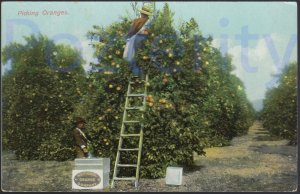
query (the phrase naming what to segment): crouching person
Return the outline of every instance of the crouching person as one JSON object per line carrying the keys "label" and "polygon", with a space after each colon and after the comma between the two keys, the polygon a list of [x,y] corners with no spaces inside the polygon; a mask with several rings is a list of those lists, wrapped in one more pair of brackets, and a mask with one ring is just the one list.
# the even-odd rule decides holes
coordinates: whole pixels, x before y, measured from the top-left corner
{"label": "crouching person", "polygon": [[89,153],[88,146],[88,141],[89,141],[87,136],[85,133],[85,126],[86,122],[83,118],[79,117],[77,117],[75,121],[75,123],[76,127],[73,130],[73,135],[75,146],[75,148],[77,155],[76,157],[79,158],[87,158]]}

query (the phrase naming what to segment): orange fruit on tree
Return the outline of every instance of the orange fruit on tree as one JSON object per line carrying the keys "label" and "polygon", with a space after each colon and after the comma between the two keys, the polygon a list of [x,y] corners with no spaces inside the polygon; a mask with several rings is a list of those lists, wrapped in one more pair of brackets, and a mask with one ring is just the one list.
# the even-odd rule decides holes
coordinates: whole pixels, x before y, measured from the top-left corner
{"label": "orange fruit on tree", "polygon": [[152,95],[148,95],[147,97],[146,95],[146,101],[149,102],[153,102],[153,98]]}
{"label": "orange fruit on tree", "polygon": [[166,103],[166,99],[163,98],[159,100],[160,103],[165,104]]}
{"label": "orange fruit on tree", "polygon": [[168,83],[168,79],[165,77],[164,79],[163,77],[163,82],[164,84]]}

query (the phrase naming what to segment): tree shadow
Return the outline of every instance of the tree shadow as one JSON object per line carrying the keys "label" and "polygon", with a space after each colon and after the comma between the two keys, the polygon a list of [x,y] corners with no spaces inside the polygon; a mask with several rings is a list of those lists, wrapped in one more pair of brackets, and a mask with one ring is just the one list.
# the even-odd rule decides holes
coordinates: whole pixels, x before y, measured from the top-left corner
{"label": "tree shadow", "polygon": [[265,128],[261,127],[260,127],[255,128],[259,131],[267,131]]}
{"label": "tree shadow", "polygon": [[275,141],[282,140],[282,138],[275,136],[268,134],[270,135],[266,135],[255,137],[254,136],[253,140],[258,141]]}
{"label": "tree shadow", "polygon": [[192,173],[196,171],[199,171],[205,168],[205,166],[203,165],[192,165],[190,166],[184,166],[183,168],[184,174],[187,174]]}
{"label": "tree shadow", "polygon": [[296,146],[280,145],[262,145],[258,146],[252,145],[253,146],[249,146],[249,149],[253,151],[260,152],[266,154],[278,154],[293,157],[295,158],[297,153]]}
{"label": "tree shadow", "polygon": [[255,132],[255,134],[257,134],[268,135],[270,133],[267,131],[261,131],[259,132]]}

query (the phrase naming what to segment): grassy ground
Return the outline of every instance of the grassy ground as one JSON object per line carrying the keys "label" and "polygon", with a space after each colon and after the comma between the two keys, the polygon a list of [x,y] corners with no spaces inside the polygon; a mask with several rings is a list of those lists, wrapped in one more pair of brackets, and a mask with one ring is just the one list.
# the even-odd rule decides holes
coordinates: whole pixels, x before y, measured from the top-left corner
{"label": "grassy ground", "polygon": [[[206,156],[195,156],[195,167],[184,168],[183,183],[181,186],[174,186],[166,185],[164,178],[155,180],[141,179],[139,186],[136,190],[132,184],[127,184],[123,182],[118,183],[115,189],[106,189],[103,191],[295,191],[297,188],[297,146],[287,146],[287,141],[270,136],[268,132],[261,128],[261,124],[257,122],[249,129],[249,133],[245,136],[234,138],[230,146],[212,148],[206,149]],[[58,162],[52,161],[18,161],[14,159],[13,153],[7,152],[2,153],[2,190],[9,191],[73,191],[71,187],[71,175],[74,165],[73,161]]]}

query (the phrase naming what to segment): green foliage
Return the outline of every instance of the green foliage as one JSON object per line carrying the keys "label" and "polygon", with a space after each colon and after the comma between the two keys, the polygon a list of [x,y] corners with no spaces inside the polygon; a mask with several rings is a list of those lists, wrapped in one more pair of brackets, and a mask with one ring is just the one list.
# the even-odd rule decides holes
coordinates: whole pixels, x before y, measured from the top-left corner
{"label": "green foliage", "polygon": [[[153,16],[150,27],[150,34],[136,54],[137,60],[144,73],[148,71],[150,75],[150,79],[148,93],[153,97],[153,101],[148,102],[145,118],[144,137],[142,159],[141,176],[155,178],[164,176],[166,167],[170,165],[189,165],[193,163],[193,152],[202,155],[206,153],[202,150],[206,147],[228,145],[231,138],[235,136],[245,134],[252,121],[254,111],[246,97],[242,82],[230,73],[232,69],[230,56],[223,57],[218,49],[211,47],[212,37],[206,38],[202,36],[194,19],[181,24],[177,33],[173,26],[173,14],[166,3],[164,8]],[[126,17],[121,22],[112,24],[106,28],[96,27],[88,34],[100,36],[101,41],[95,44],[95,56],[99,58],[100,64],[93,64],[93,69],[103,70],[98,72],[90,72],[89,77],[89,95],[85,99],[87,119],[96,152],[95,156],[110,157],[114,161],[117,148],[128,81],[131,74],[131,70],[127,62],[122,59],[123,49],[126,43],[123,38],[130,27],[130,23]],[[136,163],[136,154],[128,154],[120,161],[127,163]],[[126,146],[136,147],[138,144],[136,140],[125,142]],[[131,118],[137,117],[139,113],[130,113]],[[139,130],[133,126],[130,130]],[[142,91],[134,91],[139,94]],[[134,173],[128,171],[124,173]]]}
{"label": "green foliage", "polygon": [[[4,118],[3,135],[4,149],[11,149],[16,151],[17,158],[22,159],[65,160],[73,157],[73,146],[71,130],[71,117],[74,111],[75,104],[80,102],[83,89],[82,83],[85,79],[84,75],[84,71],[81,66],[82,61],[78,52],[67,46],[61,45],[56,45],[46,37],[41,35],[38,39],[33,36],[26,37],[27,44],[23,45],[12,43],[4,48],[2,54],[4,64],[11,60],[12,69],[3,76],[3,108]],[[67,69],[71,67],[72,72]]]}
{"label": "green foliage", "polygon": [[278,86],[268,90],[264,102],[263,101],[264,107],[261,113],[260,118],[262,119],[264,127],[270,131],[273,134],[290,140],[292,144],[297,144],[297,63],[295,62],[289,64],[284,70],[280,76]]}

